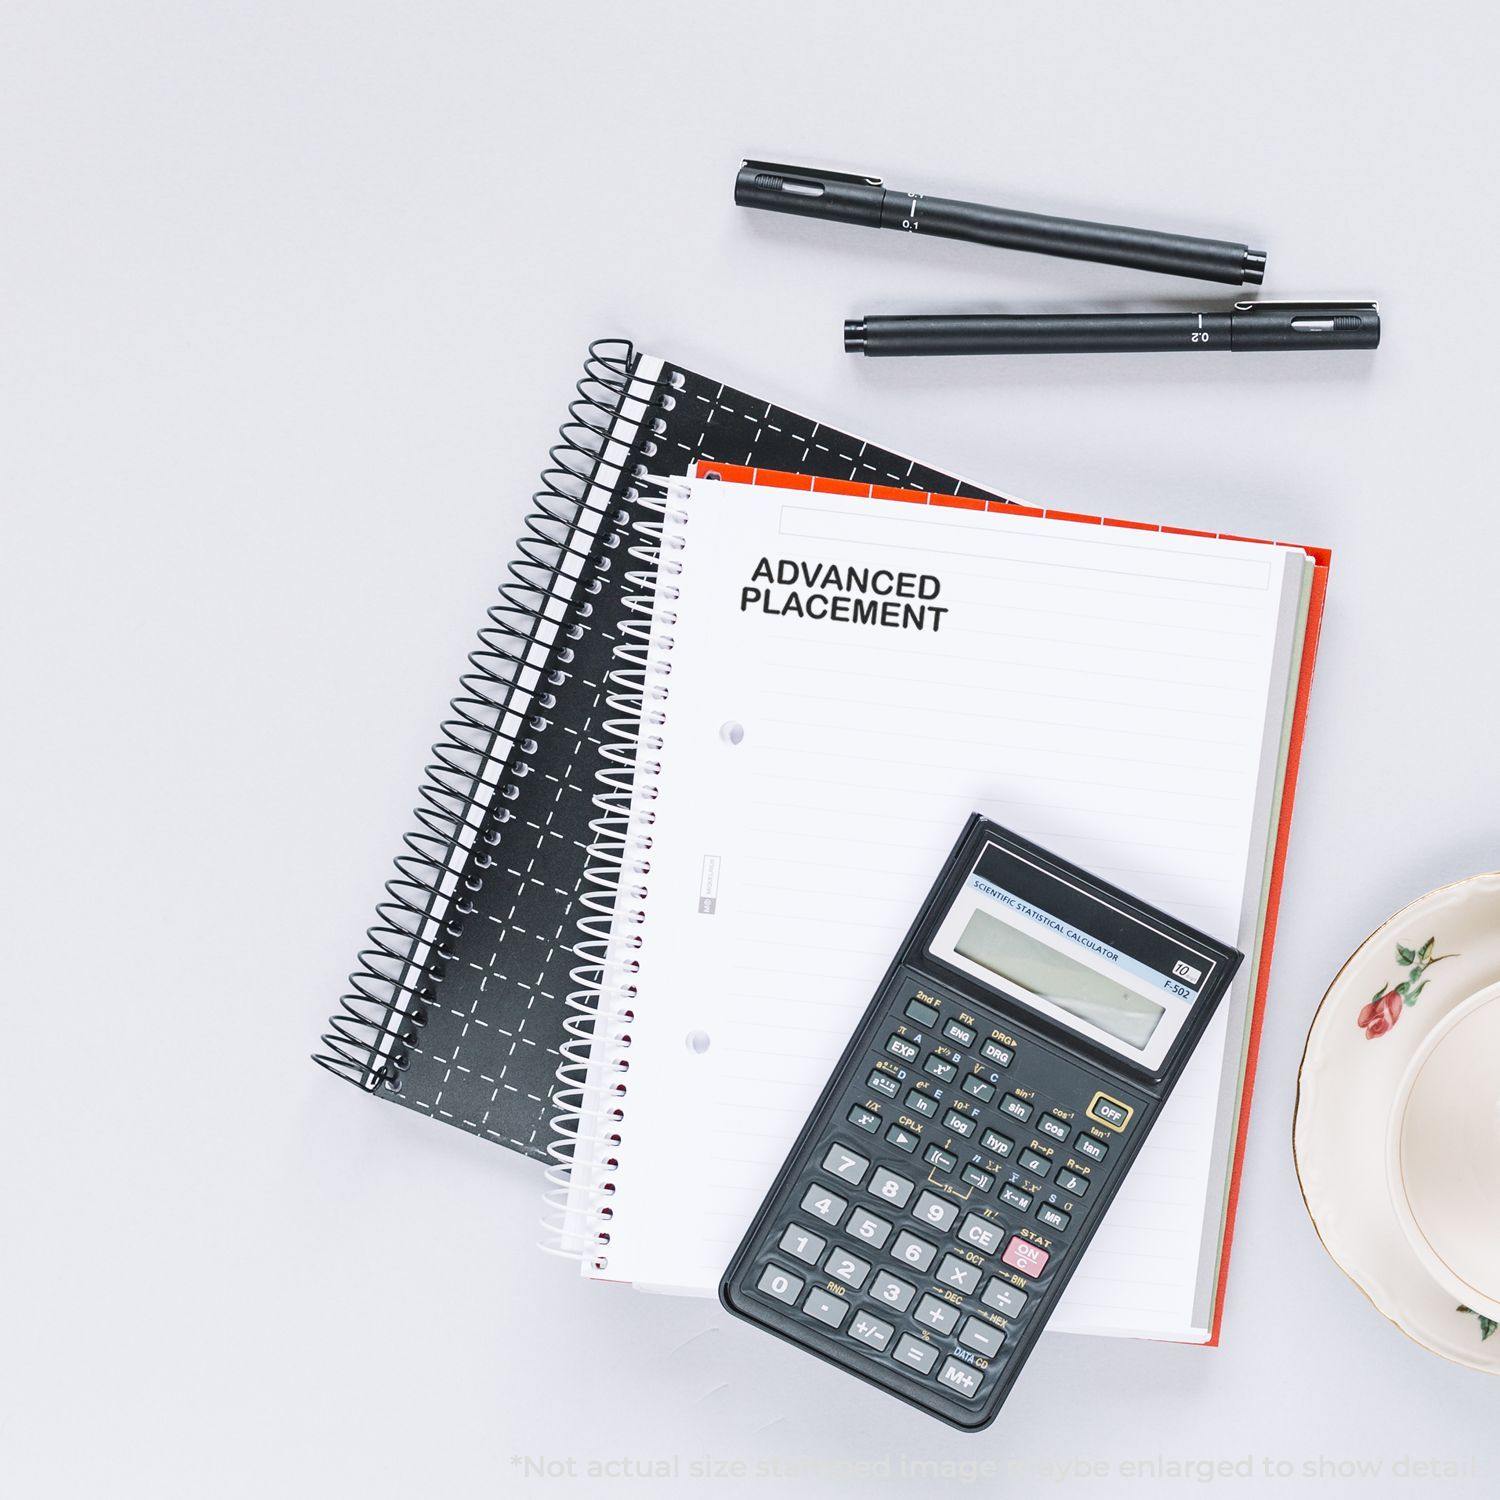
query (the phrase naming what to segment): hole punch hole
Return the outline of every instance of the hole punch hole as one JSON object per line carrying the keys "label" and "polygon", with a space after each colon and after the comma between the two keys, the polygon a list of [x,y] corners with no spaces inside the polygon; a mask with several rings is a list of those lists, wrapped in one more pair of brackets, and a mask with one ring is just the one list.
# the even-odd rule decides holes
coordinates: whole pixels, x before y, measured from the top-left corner
{"label": "hole punch hole", "polygon": [[738,746],[743,742],[745,732],[743,725],[737,721],[726,721],[720,726],[719,735],[722,742],[731,746]]}
{"label": "hole punch hole", "polygon": [[685,1043],[688,1051],[697,1055],[702,1055],[708,1051],[711,1043],[711,1039],[708,1033],[700,1029],[691,1030],[686,1036]]}

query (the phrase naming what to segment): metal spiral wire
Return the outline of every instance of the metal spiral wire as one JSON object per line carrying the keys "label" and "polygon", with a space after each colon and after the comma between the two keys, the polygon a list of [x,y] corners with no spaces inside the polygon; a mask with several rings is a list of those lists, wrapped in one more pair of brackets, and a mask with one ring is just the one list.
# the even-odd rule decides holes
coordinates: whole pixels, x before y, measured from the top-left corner
{"label": "metal spiral wire", "polygon": [[[586,562],[595,544],[578,530],[585,500],[598,478],[613,427],[628,403],[640,402],[644,432],[664,397],[654,383],[636,379],[636,352],[627,340],[600,340],[591,345],[569,414],[552,449],[497,602],[491,606],[425,771],[414,818],[355,970],[313,1061],[339,1077],[366,1089],[399,1089],[464,924],[477,913],[487,874],[498,863],[489,849],[501,843],[518,779],[529,773],[560,676],[555,664],[571,656],[565,639],[554,642],[554,664],[533,693],[532,711],[518,735],[505,732],[504,723],[520,689],[523,667],[546,622],[544,611],[568,559]],[[615,511],[601,522],[604,546],[618,545],[629,512]],[[597,576],[579,580],[585,594],[603,590]],[[595,571],[608,571],[609,558],[600,556]]]}
{"label": "metal spiral wire", "polygon": [[626,555],[635,563],[624,574],[626,609],[606,686],[594,819],[579,901],[582,908],[565,1029],[568,1035],[557,1071],[541,1248],[572,1259],[590,1258],[595,1270],[607,1270],[615,1174],[618,1170],[628,1092],[629,1049],[644,938],[655,793],[669,685],[671,637],[681,560],[664,556],[664,523],[667,501],[645,495]]}

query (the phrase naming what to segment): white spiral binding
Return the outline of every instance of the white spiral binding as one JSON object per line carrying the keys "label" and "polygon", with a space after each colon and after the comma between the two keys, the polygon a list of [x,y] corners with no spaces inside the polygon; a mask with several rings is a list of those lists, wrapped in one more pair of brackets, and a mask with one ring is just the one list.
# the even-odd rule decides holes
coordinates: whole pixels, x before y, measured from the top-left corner
{"label": "white spiral binding", "polygon": [[[681,532],[663,535],[670,507],[686,497],[680,481],[655,478],[638,465],[634,479],[664,487],[665,498],[642,497],[638,503],[650,513],[637,522],[627,552],[637,565],[625,573],[625,615],[606,682],[605,709],[590,847],[584,872],[572,982],[554,1100],[542,1249],[571,1259],[591,1258],[595,1271],[607,1270],[613,1197],[626,1115],[633,1006],[643,962],[654,810],[633,805],[656,798],[669,688],[670,660],[681,557],[662,555],[683,548]],[[673,510],[672,522],[686,524],[686,511]]]}

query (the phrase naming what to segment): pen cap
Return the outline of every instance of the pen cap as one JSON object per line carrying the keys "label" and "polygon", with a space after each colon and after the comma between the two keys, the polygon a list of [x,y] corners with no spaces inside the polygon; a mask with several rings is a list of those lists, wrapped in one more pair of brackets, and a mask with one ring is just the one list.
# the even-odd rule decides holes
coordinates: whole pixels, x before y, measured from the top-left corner
{"label": "pen cap", "polygon": [[1375,349],[1380,342],[1380,319],[1377,304],[1370,302],[1237,302],[1231,316],[1231,348],[1236,351],[1306,349]]}
{"label": "pen cap", "polygon": [[738,205],[879,228],[885,190],[878,179],[745,159],[736,176],[734,197]]}

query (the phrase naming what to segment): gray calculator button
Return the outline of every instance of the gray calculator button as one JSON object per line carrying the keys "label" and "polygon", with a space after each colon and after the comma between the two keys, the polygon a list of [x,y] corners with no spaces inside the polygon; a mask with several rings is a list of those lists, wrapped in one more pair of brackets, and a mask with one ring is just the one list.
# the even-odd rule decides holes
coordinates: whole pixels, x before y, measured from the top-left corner
{"label": "gray calculator button", "polygon": [[985,1287],[980,1299],[984,1305],[1008,1317],[1014,1318],[1020,1314],[1028,1299],[1028,1294],[997,1278],[991,1278]]}
{"label": "gray calculator button", "polygon": [[953,1254],[947,1254],[940,1264],[936,1274],[937,1280],[964,1293],[971,1293],[977,1288],[981,1273],[979,1268]]}
{"label": "gray calculator button", "polygon": [[923,1066],[925,1072],[941,1081],[951,1081],[956,1075],[957,1070],[955,1064],[935,1054],[931,1054],[926,1059]]}
{"label": "gray calculator button", "polygon": [[1057,1174],[1056,1181],[1058,1186],[1065,1191],[1079,1197],[1083,1196],[1087,1191],[1089,1184],[1089,1180],[1065,1168],[1060,1168]]}
{"label": "gray calculator button", "polygon": [[896,1034],[892,1034],[887,1040],[885,1050],[892,1055],[906,1062],[914,1061],[918,1054],[918,1049],[915,1044]]}
{"label": "gray calculator button", "polygon": [[976,1074],[971,1073],[964,1078],[961,1086],[964,1091],[981,1102],[987,1103],[992,1100],[996,1091],[995,1086]]}
{"label": "gray calculator button", "polygon": [[925,1374],[930,1372],[937,1360],[940,1351],[936,1346],[906,1333],[898,1342],[894,1351],[894,1358],[905,1365]]}
{"label": "gray calculator button", "polygon": [[922,1222],[940,1231],[946,1231],[957,1217],[958,1207],[954,1202],[931,1192],[924,1191],[918,1198],[912,1210],[912,1215]]}
{"label": "gray calculator button", "polygon": [[959,1135],[965,1137],[972,1135],[977,1126],[973,1117],[962,1114],[955,1110],[950,1110],[945,1116],[943,1122],[945,1126]]}
{"label": "gray calculator button", "polygon": [[779,1301],[789,1305],[793,1305],[805,1284],[803,1278],[774,1264],[770,1264],[763,1271],[757,1284],[758,1289]]}
{"label": "gray calculator button", "polygon": [[1013,1141],[993,1130],[986,1130],[981,1137],[980,1143],[983,1148],[999,1158],[1009,1157],[1014,1145]]}
{"label": "gray calculator button", "polygon": [[840,1327],[849,1313],[849,1304],[841,1298],[819,1288],[815,1288],[808,1295],[802,1306],[802,1310],[815,1320],[834,1328]]}
{"label": "gray calculator button", "polygon": [[955,1326],[959,1315],[958,1307],[930,1293],[922,1297],[912,1314],[915,1320],[942,1333],[950,1333]]}
{"label": "gray calculator button", "polygon": [[951,1171],[957,1163],[956,1157],[934,1144],[928,1147],[923,1159],[940,1171]]}
{"label": "gray calculator button", "polygon": [[863,1311],[855,1317],[849,1328],[851,1336],[876,1350],[884,1350],[889,1342],[894,1332],[893,1326]]}
{"label": "gray calculator button", "polygon": [[961,1181],[982,1191],[987,1191],[993,1186],[994,1178],[992,1174],[972,1164],[967,1164],[961,1172]]}
{"label": "gray calculator button", "polygon": [[898,1208],[903,1208],[909,1200],[915,1185],[912,1181],[906,1179],[884,1168],[878,1168],[871,1178],[868,1190],[872,1195],[876,1196]]}
{"label": "gray calculator button", "polygon": [[1070,1220],[1070,1216],[1061,1210],[1049,1205],[1044,1204],[1038,1207],[1036,1214],[1037,1219],[1056,1231],[1060,1232],[1066,1229]]}
{"label": "gray calculator button", "polygon": [[1008,1067],[1014,1059],[1014,1052],[1011,1048],[993,1040],[988,1040],[982,1045],[981,1052],[982,1056],[996,1066],[1001,1067]]}
{"label": "gray calculator button", "polygon": [[826,1223],[836,1226],[848,1205],[847,1200],[817,1183],[812,1183],[801,1201],[801,1208]]}
{"label": "gray calculator button", "polygon": [[914,1151],[918,1142],[918,1137],[897,1124],[892,1124],[886,1133],[885,1138],[888,1142],[904,1152],[909,1153]]}
{"label": "gray calculator button", "polygon": [[997,1223],[985,1219],[976,1214],[969,1214],[965,1218],[958,1235],[959,1239],[987,1254],[997,1249],[1004,1235],[1003,1227]]}
{"label": "gray calculator button", "polygon": [[867,1081],[867,1086],[874,1091],[888,1098],[895,1098],[899,1090],[899,1084],[897,1079],[877,1068],[870,1075]]}
{"label": "gray calculator button", "polygon": [[868,1275],[871,1268],[870,1263],[844,1250],[836,1249],[829,1255],[824,1267],[830,1277],[855,1289],[862,1286]]}
{"label": "gray calculator button", "polygon": [[891,1252],[894,1258],[920,1272],[925,1272],[931,1264],[937,1253],[935,1246],[904,1229],[897,1237]]}
{"label": "gray calculator button", "polygon": [[1070,1132],[1070,1128],[1066,1122],[1051,1114],[1044,1114],[1038,1121],[1039,1130],[1060,1141],[1066,1141]]}
{"label": "gray calculator button", "polygon": [[939,1383],[953,1390],[965,1398],[972,1399],[976,1396],[982,1381],[982,1374],[971,1366],[950,1356],[945,1362],[938,1378]]}
{"label": "gray calculator button", "polygon": [[844,1231],[850,1236],[876,1249],[882,1247],[892,1231],[891,1223],[861,1209],[856,1209],[851,1215]]}
{"label": "gray calculator button", "polygon": [[880,1124],[880,1116],[861,1106],[855,1105],[850,1111],[847,1117],[848,1121],[860,1129],[869,1133],[875,1132]]}
{"label": "gray calculator button", "polygon": [[1007,1184],[1002,1189],[999,1195],[1001,1201],[1023,1212],[1030,1207],[1032,1200],[1032,1195],[1021,1190],[1013,1184]]}
{"label": "gray calculator button", "polygon": [[910,1018],[926,1026],[934,1025],[939,1020],[939,1011],[935,1008],[914,997],[905,1005],[905,1014]]}
{"label": "gray calculator button", "polygon": [[914,1089],[907,1093],[904,1103],[913,1112],[929,1118],[935,1115],[938,1109],[938,1102],[933,1096]]}
{"label": "gray calculator button", "polygon": [[1013,1094],[1007,1094],[1001,1102],[1000,1109],[1007,1114],[1021,1122],[1029,1121],[1033,1112],[1033,1105]]}
{"label": "gray calculator button", "polygon": [[976,1034],[973,1029],[954,1019],[950,1019],[944,1026],[942,1032],[944,1037],[962,1047],[970,1047],[974,1041]]}
{"label": "gray calculator button", "polygon": [[1080,1133],[1074,1143],[1074,1148],[1079,1154],[1087,1157],[1091,1160],[1097,1162],[1104,1160],[1108,1149],[1107,1144],[1086,1133]]}
{"label": "gray calculator button", "polygon": [[794,1223],[788,1226],[779,1242],[779,1248],[808,1264],[816,1264],[827,1244],[825,1238]]}
{"label": "gray calculator button", "polygon": [[834,1144],[830,1147],[822,1162],[823,1169],[849,1182],[857,1185],[863,1178],[870,1164],[868,1159],[838,1144]]}
{"label": "gray calculator button", "polygon": [[967,1318],[958,1335],[959,1342],[981,1354],[991,1357],[998,1353],[1004,1339],[1004,1333],[982,1319],[971,1316]]}
{"label": "gray calculator button", "polygon": [[885,1306],[902,1312],[907,1308],[915,1294],[915,1286],[900,1279],[885,1271],[880,1271],[870,1286],[870,1296]]}
{"label": "gray calculator button", "polygon": [[[1048,1159],[1030,1150],[1022,1153],[1018,1160],[1021,1168],[1039,1178],[1045,1178],[1050,1173],[1051,1163]],[[825,1166],[829,1165],[825,1160]]]}

